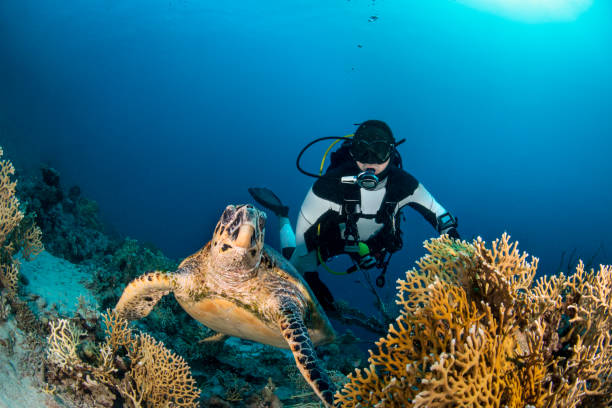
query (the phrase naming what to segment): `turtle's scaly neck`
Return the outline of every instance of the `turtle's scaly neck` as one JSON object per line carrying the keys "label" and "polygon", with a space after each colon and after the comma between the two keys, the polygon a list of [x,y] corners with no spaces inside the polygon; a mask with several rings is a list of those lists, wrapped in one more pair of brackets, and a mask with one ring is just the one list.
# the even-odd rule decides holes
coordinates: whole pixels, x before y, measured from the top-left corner
{"label": "turtle's scaly neck", "polygon": [[245,268],[243,264],[232,265],[230,264],[217,262],[209,255],[207,261],[209,266],[207,269],[207,280],[215,282],[219,287],[238,287],[242,285],[247,281],[253,279],[257,274],[260,262],[258,262],[253,268]]}

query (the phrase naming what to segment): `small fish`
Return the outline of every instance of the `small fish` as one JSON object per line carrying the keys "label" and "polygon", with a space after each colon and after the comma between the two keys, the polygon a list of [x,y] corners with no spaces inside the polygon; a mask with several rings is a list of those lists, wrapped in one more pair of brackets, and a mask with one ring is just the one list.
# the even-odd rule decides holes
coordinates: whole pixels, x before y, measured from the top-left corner
{"label": "small fish", "polygon": [[379,18],[378,16],[374,15],[373,15],[369,17],[368,21],[370,22],[374,22],[378,20]]}

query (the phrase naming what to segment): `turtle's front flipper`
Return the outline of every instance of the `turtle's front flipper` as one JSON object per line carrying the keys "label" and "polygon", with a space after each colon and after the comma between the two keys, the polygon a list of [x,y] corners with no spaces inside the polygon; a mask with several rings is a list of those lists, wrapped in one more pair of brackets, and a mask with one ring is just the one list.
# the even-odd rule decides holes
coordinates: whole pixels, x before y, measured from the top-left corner
{"label": "turtle's front flipper", "polygon": [[327,408],[332,408],[335,391],[335,386],[329,378],[326,372],[320,365],[315,352],[313,344],[310,338],[299,308],[291,299],[285,299],[280,306],[280,313],[279,322],[282,333],[293,353],[298,368],[304,377],[316,394],[323,402]]}
{"label": "turtle's front flipper", "polygon": [[173,274],[158,272],[153,272],[140,276],[129,283],[115,307],[115,310],[119,316],[131,320],[139,319],[147,316],[160,299],[174,289],[174,281]]}

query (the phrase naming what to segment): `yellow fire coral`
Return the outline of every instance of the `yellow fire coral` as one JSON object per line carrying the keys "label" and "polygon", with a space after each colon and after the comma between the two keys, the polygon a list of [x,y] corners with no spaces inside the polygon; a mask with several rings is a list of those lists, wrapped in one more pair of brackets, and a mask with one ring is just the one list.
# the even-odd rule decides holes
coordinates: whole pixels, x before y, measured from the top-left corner
{"label": "yellow fire coral", "polygon": [[[145,333],[133,334],[126,321],[110,311],[105,317],[107,338],[99,348],[98,365],[90,365],[79,358],[77,354],[80,332],[65,320],[60,320],[56,323],[52,323],[48,343],[48,362],[61,370],[64,378],[59,378],[60,382],[65,383],[65,377],[72,376],[81,382],[80,386],[87,388],[97,387],[102,384],[124,397],[126,407],[138,408],[143,407],[197,407],[200,391],[191,375],[189,366],[181,357],[166,349],[164,345]],[[129,364],[119,356],[125,353],[128,359]],[[91,377],[95,378],[99,383],[95,383]]]}
{"label": "yellow fire coral", "polygon": [[[11,180],[11,176],[15,173],[14,167],[10,161],[2,158],[0,161],[0,247],[5,244],[8,236],[20,222],[24,215],[19,209],[19,201],[15,195],[16,181]],[[3,157],[3,150],[0,146],[0,157]]]}
{"label": "yellow fire coral", "polygon": [[47,356],[48,360],[62,369],[66,370],[70,370],[72,366],[79,362],[79,358],[77,354],[77,347],[80,342],[80,338],[84,333],[76,328],[66,319],[60,319],[56,322],[50,322],[50,333],[48,339],[48,343]]}
{"label": "yellow fire coral", "polygon": [[44,249],[41,240],[41,230],[35,226],[32,217],[26,217],[27,223],[22,223],[25,217],[19,207],[20,203],[15,195],[16,181],[11,179],[16,170],[10,160],[2,159],[3,150],[0,146],[0,284],[8,290],[9,296],[14,297],[17,291],[18,273],[18,262],[12,257],[21,249],[24,259],[30,260]]}
{"label": "yellow fire coral", "polygon": [[129,398],[136,408],[143,405],[150,407],[172,406],[181,407],[187,407],[196,406],[200,391],[196,386],[195,380],[191,376],[190,368],[184,360],[164,347],[163,343],[157,341],[148,335],[141,332],[134,340],[134,345],[129,348],[128,354],[132,360],[131,369],[122,383],[123,395]]}
{"label": "yellow fire coral", "polygon": [[398,304],[402,306],[401,313],[385,337],[376,342],[377,352],[370,351],[369,367],[349,375],[350,382],[336,394],[336,403],[343,407],[522,407],[606,407],[612,400],[612,267],[602,266],[598,272],[585,272],[581,263],[570,278],[563,275],[542,278],[533,284],[538,260],[518,251],[516,243],[511,243],[507,234],[487,248],[481,238],[469,243],[444,236],[424,243],[430,253],[417,262],[418,268],[407,272],[405,280],[399,280]]}

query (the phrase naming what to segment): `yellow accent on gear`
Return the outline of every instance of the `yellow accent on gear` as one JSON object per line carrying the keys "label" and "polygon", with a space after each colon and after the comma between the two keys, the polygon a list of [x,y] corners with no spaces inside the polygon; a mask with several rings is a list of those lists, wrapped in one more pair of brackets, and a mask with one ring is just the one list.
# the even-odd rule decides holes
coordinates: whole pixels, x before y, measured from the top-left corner
{"label": "yellow accent on gear", "polygon": [[[331,143],[331,144],[327,149],[324,154],[322,160],[320,168],[319,175],[322,175],[323,170],[325,161],[328,154],[335,144],[344,139],[338,139]],[[351,138],[355,135],[354,134],[351,134],[343,136],[343,138],[347,139]]]}

